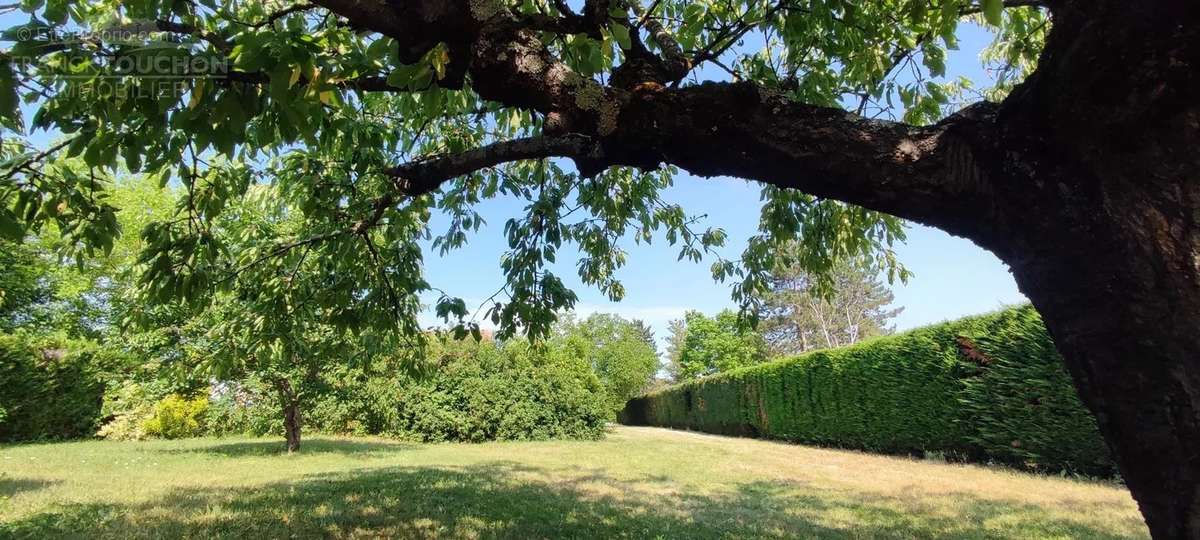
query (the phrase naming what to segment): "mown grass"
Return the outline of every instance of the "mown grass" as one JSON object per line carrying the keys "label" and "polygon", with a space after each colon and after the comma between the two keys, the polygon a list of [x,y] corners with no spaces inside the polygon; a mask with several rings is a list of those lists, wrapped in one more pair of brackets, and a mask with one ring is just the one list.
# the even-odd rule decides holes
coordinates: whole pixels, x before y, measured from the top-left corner
{"label": "mown grass", "polygon": [[379,439],[309,438],[300,454],[285,455],[280,441],[263,439],[208,439],[127,443],[97,441],[0,447],[0,536],[22,538],[405,537],[428,538],[1036,538],[1147,538],[1147,532],[1127,491],[1115,485],[1034,476],[1008,471],[655,429],[622,427],[601,441],[418,445]]}

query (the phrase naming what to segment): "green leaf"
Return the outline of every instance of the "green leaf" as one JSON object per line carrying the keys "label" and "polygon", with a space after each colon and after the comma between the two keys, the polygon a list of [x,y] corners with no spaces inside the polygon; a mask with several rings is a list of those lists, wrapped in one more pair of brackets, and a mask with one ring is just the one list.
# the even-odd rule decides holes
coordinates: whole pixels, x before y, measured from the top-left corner
{"label": "green leaf", "polygon": [[68,13],[68,0],[49,0],[43,13],[43,16],[46,20],[55,24],[62,24],[67,21]]}
{"label": "green leaf", "polygon": [[284,62],[280,62],[272,70],[270,76],[270,95],[273,101],[283,104],[289,101],[288,95],[291,84],[292,66]]}
{"label": "green leaf", "polygon": [[619,24],[615,24],[610,27],[610,29],[614,39],[618,44],[622,50],[630,50],[632,46],[631,37],[628,28]]}
{"label": "green leaf", "polygon": [[20,115],[18,107],[19,102],[16,90],[15,76],[10,62],[4,62],[0,64],[0,117],[8,121],[12,125],[20,125]]}
{"label": "green leaf", "polygon": [[387,85],[397,88],[406,88],[411,78],[409,70],[402,68],[396,68],[391,71],[386,78]]}
{"label": "green leaf", "polygon": [[2,238],[16,242],[20,242],[23,238],[25,233],[24,227],[19,220],[10,210],[4,208],[0,210],[0,238]]}
{"label": "green leaf", "polygon": [[1002,23],[1003,0],[981,0],[981,5],[983,12],[984,19],[991,25],[999,27]]}

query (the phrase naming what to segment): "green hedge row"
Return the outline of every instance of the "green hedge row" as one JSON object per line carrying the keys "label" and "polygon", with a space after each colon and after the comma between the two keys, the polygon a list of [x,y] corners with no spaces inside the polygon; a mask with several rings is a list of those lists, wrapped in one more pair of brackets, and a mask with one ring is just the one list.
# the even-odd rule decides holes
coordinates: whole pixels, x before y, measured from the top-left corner
{"label": "green hedge row", "polygon": [[624,423],[682,428],[714,433],[752,436],[889,453],[941,453],[952,459],[982,462],[1000,462],[1028,469],[1110,475],[1116,471],[1093,418],[1082,405],[1037,312],[1029,305],[940,324],[837,349],[818,351],[670,387],[630,401],[620,417]]}
{"label": "green hedge row", "polygon": [[101,420],[101,407],[105,386],[102,376],[106,354],[96,346],[88,342],[57,337],[41,337],[34,339],[19,335],[0,335],[0,441],[67,439],[92,436]]}

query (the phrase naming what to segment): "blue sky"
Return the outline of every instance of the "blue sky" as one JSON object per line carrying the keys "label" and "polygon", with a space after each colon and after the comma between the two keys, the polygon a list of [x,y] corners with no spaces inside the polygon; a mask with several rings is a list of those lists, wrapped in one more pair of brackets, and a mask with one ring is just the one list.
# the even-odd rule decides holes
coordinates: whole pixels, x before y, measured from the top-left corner
{"label": "blue sky", "polygon": [[[990,253],[965,240],[928,227],[912,225],[907,242],[896,247],[901,260],[916,274],[905,284],[894,284],[895,305],[905,309],[894,321],[900,330],[966,315],[993,310],[1005,305],[1025,301],[1006,266]],[[574,269],[578,251],[566,245],[552,268],[579,295],[578,313],[607,312],[644,320],[654,328],[661,345],[667,334],[667,323],[692,308],[709,314],[735,306],[730,297],[731,282],[719,283],[712,280],[708,261],[698,264],[677,261],[678,250],[660,239],[649,245],[625,242],[629,263],[617,273],[628,293],[621,303],[610,302],[603,294],[581,283]],[[466,247],[442,257],[435,252],[426,252],[426,275],[432,285],[464,298],[472,309],[504,284],[498,261],[507,248],[502,232],[504,222],[522,211],[519,203],[510,199],[487,201],[478,209],[488,223]],[[664,200],[679,203],[693,215],[706,215],[705,224],[724,228],[730,237],[721,254],[736,259],[748,238],[756,232],[760,206],[758,185],[736,179],[701,179],[684,174],[676,178],[675,186],[666,191]],[[437,320],[430,314],[426,322],[432,325]],[[431,304],[437,297],[431,294],[426,300]]]}

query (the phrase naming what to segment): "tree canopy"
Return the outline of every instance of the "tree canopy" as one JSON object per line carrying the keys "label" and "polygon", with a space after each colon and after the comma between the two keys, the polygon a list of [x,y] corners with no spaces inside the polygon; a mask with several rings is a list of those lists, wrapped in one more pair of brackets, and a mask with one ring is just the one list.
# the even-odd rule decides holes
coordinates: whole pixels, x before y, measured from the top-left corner
{"label": "tree canopy", "polygon": [[807,273],[795,266],[775,269],[771,275],[770,290],[764,295],[761,316],[763,322],[760,331],[774,354],[795,354],[821,348],[830,348],[853,344],[863,339],[886,334],[891,331],[891,320],[901,312],[904,308],[892,308],[893,294],[871,271],[843,261],[835,266],[830,273],[832,284],[823,287]]}
{"label": "tree canopy", "polygon": [[682,325],[672,325],[672,329],[678,334],[679,346],[676,355],[668,359],[676,365],[669,368],[677,381],[693,379],[766,361],[766,344],[761,335],[740,325],[736,312],[724,310],[711,317],[696,311],[686,313]]}
{"label": "tree canopy", "polygon": [[[963,21],[988,22],[998,35],[989,57],[1005,64],[998,92],[1032,64],[1047,22],[1035,6],[999,12],[1000,2],[653,2],[588,2],[579,10],[558,1],[414,3],[393,13],[384,2],[75,2],[22,2],[28,21],[3,34],[14,44],[0,62],[0,97],[6,126],[0,228],[12,240],[54,223],[64,234],[63,252],[77,255],[110,248],[119,234],[142,236],[142,298],[202,304],[224,295],[263,297],[277,293],[301,258],[328,276],[311,302],[338,307],[337,326],[415,333],[416,294],[431,289],[421,272],[418,239],[428,237],[441,252],[461,248],[484,221],[472,207],[483,199],[509,195],[527,201],[526,212],[504,224],[510,250],[501,265],[507,284],[486,306],[466,306],[448,290],[437,312],[469,332],[484,317],[500,325],[502,335],[516,331],[545,334],[556,310],[571,307],[576,297],[546,265],[566,243],[575,243],[584,254],[577,267],[582,280],[618,300],[625,292],[615,273],[627,261],[620,240],[667,241],[693,261],[726,240],[721,228],[697,230],[697,221],[661,195],[678,170],[640,156],[609,156],[601,139],[627,129],[633,137],[657,136],[616,116],[653,84],[689,87],[707,79],[755,82],[788,99],[829,106],[849,105],[864,114],[895,114],[918,125],[939,119],[969,82],[945,77],[945,58]],[[904,272],[888,246],[903,237],[902,223],[891,216],[771,186],[765,188],[762,230],[738,261],[712,256],[714,276],[739,280],[734,295],[747,306],[754,303],[778,254],[771,248],[781,240],[802,240],[794,262],[822,277],[837,259],[860,256],[900,276]],[[135,230],[121,230],[113,216],[121,205],[107,198],[114,177],[133,172],[183,187],[175,214]],[[236,222],[239,202],[265,183],[279,201],[295,207],[291,228],[248,227],[232,235],[219,233],[221,223]],[[451,215],[449,228],[430,230],[431,212]],[[465,32],[436,32],[419,22],[435,19]],[[41,149],[26,134],[43,130],[56,142]]]}
{"label": "tree canopy", "polygon": [[604,392],[606,405],[615,413],[623,408],[626,402],[645,388],[657,372],[659,361],[652,339],[647,335],[648,329],[639,321],[629,321],[615,315],[598,313],[579,320],[571,316],[564,318],[557,326],[552,346],[569,357],[580,360],[587,364],[597,376]]}

